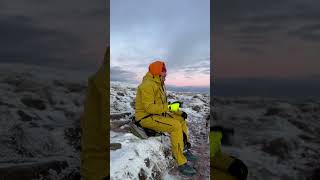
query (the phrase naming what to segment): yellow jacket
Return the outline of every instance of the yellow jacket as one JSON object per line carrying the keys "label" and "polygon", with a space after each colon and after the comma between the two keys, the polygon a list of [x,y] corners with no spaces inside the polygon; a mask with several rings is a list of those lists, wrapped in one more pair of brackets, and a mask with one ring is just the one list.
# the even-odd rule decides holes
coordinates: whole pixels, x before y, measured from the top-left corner
{"label": "yellow jacket", "polygon": [[[160,76],[157,75],[153,76],[149,71],[144,77],[142,82],[138,87],[135,102],[135,110],[136,108],[135,116],[136,120],[139,120],[151,114],[158,114],[160,115],[169,111],[168,106],[166,92],[164,84],[160,81]],[[181,116],[182,111],[178,111],[174,113]]]}
{"label": "yellow jacket", "polygon": [[99,69],[97,73],[92,76],[88,79],[88,86],[84,108],[84,113],[81,122],[82,135],[81,140],[81,176],[86,180],[100,180],[108,176],[109,176],[109,128],[110,130],[109,121],[109,76],[109,71],[107,74],[107,70],[109,70],[110,56],[110,51],[108,46],[105,56],[103,66]]}
{"label": "yellow jacket", "polygon": [[159,76],[153,76],[149,71],[144,77],[142,82],[138,87],[135,102],[135,110],[136,108],[135,116],[136,120],[139,120],[145,117],[150,114],[160,114],[164,113],[168,111],[168,107],[166,93],[164,87],[164,86],[161,81]]}

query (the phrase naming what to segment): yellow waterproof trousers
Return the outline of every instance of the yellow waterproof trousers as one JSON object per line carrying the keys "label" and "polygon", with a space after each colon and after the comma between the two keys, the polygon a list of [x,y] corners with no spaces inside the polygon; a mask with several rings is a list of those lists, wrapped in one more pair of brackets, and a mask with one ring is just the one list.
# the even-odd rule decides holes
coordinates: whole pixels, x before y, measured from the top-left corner
{"label": "yellow waterproof trousers", "polygon": [[152,116],[148,118],[144,119],[140,121],[140,125],[143,127],[154,130],[158,132],[166,132],[170,134],[172,153],[177,162],[179,166],[184,164],[188,161],[187,160],[183,153],[184,144],[183,141],[183,132],[188,136],[188,130],[187,125],[185,121],[181,116],[173,114],[169,114],[171,115],[166,115],[166,117],[157,115]]}
{"label": "yellow waterproof trousers", "polygon": [[216,180],[236,180],[238,179],[234,177],[227,173],[228,169],[233,162],[234,160],[235,159],[226,154],[221,152],[222,151],[218,151],[213,158],[210,159],[211,179]]}
{"label": "yellow waterproof trousers", "polygon": [[180,116],[182,115],[171,113],[169,113],[170,116],[169,117],[171,116],[172,118],[178,120],[180,122],[182,129],[183,133],[186,134],[187,138],[188,141],[189,137],[189,136],[187,124],[183,117]]}
{"label": "yellow waterproof trousers", "polygon": [[210,174],[211,172],[211,178],[209,179],[214,180],[238,180],[235,177],[230,175],[225,172],[218,169],[214,169],[216,168],[212,169],[211,168]]}

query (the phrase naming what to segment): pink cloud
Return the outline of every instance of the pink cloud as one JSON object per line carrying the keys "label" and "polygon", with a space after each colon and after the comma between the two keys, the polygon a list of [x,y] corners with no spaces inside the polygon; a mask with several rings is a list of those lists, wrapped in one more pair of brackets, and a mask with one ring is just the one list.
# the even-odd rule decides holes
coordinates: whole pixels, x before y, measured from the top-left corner
{"label": "pink cloud", "polygon": [[168,85],[181,86],[210,86],[210,75],[205,75],[201,74],[197,75],[194,75],[190,77],[185,77],[184,74],[180,74],[176,73],[175,74],[171,74],[167,76],[166,80],[166,84]]}
{"label": "pink cloud", "polygon": [[[203,74],[191,75],[186,75],[182,72],[178,71],[180,72],[175,73],[171,73],[167,75],[165,84],[167,85],[182,86],[193,86],[197,87],[210,86],[210,75]],[[139,73],[138,77],[137,75],[137,80],[140,82],[145,74],[146,73]]]}

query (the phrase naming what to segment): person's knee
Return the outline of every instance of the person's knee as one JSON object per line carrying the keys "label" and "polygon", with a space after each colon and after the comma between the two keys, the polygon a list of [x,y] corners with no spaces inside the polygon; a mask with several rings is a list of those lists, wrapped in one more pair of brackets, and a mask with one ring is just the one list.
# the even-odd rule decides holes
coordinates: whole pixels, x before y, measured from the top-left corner
{"label": "person's knee", "polygon": [[185,123],[185,120],[182,116],[176,115],[175,118],[176,119],[182,124]]}
{"label": "person's knee", "polygon": [[181,124],[179,122],[175,121],[173,121],[171,125],[172,127],[172,131],[178,131],[182,130]]}
{"label": "person's knee", "polygon": [[185,121],[181,121],[180,123],[182,127],[188,128],[187,127],[187,123]]}
{"label": "person's knee", "polygon": [[228,170],[229,173],[233,176],[240,180],[246,180],[247,178],[248,173],[248,169],[246,165],[240,160],[239,159],[235,159],[229,167]]}
{"label": "person's knee", "polygon": [[184,121],[184,118],[181,116],[177,114],[170,114],[170,117],[181,122],[182,121]]}

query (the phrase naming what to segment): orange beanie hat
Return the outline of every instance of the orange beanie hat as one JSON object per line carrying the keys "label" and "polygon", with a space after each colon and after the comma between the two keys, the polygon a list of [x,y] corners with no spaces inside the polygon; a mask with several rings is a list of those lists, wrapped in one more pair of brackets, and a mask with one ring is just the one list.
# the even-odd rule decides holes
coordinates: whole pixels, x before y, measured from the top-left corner
{"label": "orange beanie hat", "polygon": [[166,67],[164,62],[160,61],[156,61],[154,62],[149,65],[149,72],[153,75],[160,75],[163,73],[161,72],[166,72]]}

